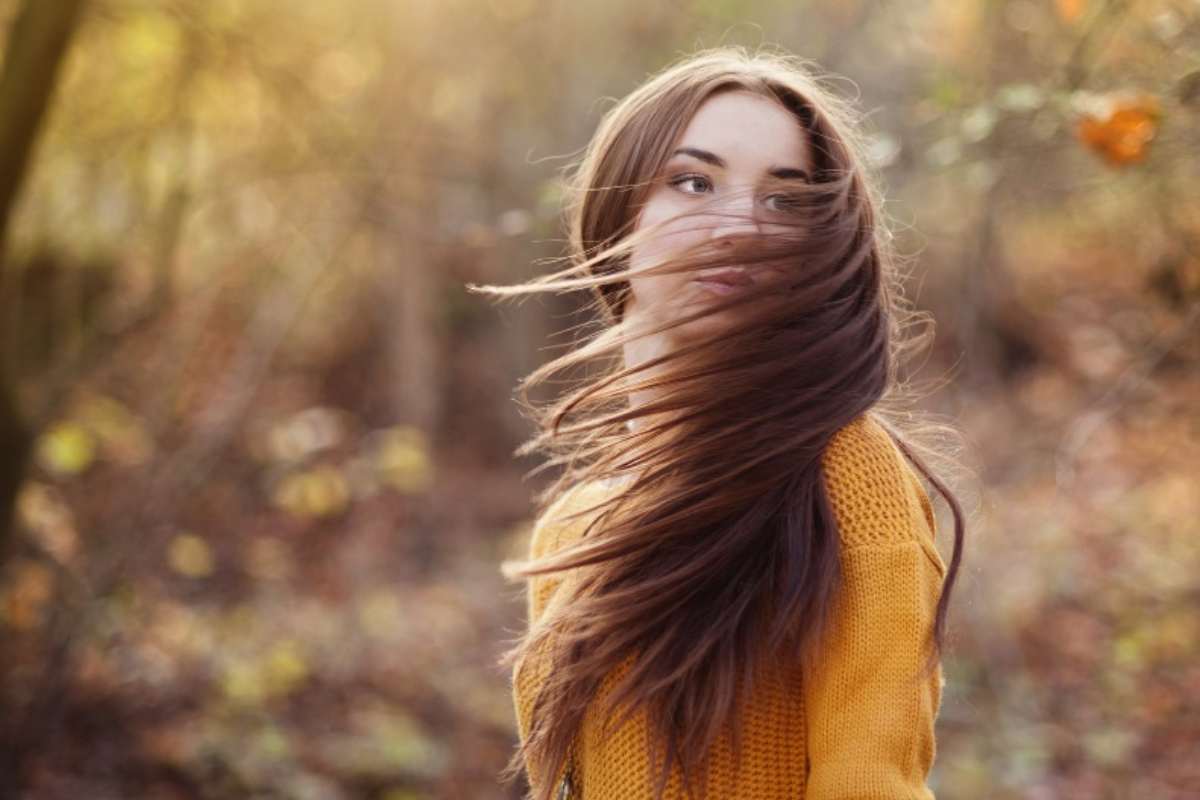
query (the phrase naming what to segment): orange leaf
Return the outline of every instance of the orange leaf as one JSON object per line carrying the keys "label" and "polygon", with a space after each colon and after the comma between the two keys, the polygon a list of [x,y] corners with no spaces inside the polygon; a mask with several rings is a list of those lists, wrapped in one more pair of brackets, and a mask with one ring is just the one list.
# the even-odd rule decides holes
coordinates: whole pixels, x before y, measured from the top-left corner
{"label": "orange leaf", "polygon": [[1069,24],[1076,22],[1082,15],[1086,8],[1087,0],[1056,0],[1055,4],[1059,17],[1065,22]]}
{"label": "orange leaf", "polygon": [[1160,113],[1157,99],[1149,94],[1138,97],[1116,101],[1110,107],[1107,114],[1087,114],[1081,118],[1077,132],[1080,141],[1116,167],[1143,161],[1147,147],[1156,134]]}

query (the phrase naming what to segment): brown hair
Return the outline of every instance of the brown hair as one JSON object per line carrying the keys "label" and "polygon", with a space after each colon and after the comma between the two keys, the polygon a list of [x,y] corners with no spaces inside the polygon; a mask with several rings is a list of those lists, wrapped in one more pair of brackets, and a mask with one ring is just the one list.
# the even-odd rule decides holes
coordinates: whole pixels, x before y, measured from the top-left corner
{"label": "brown hair", "polygon": [[[724,47],[689,55],[656,74],[608,111],[570,178],[568,266],[518,286],[470,286],[500,296],[588,288],[602,320],[596,336],[525,377],[519,395],[540,429],[517,453],[545,452],[543,469],[561,464],[561,476],[539,497],[541,516],[571,488],[599,483],[616,487],[588,512],[590,521],[579,540],[540,560],[503,563],[502,571],[514,580],[582,567],[566,601],[550,607],[500,660],[522,671],[535,656],[555,665],[538,688],[531,729],[502,776],[512,780],[527,761],[535,800],[549,800],[554,786],[533,776],[559,773],[587,704],[613,667],[631,658],[631,669],[609,698],[607,723],[622,704],[650,709],[659,799],[677,758],[690,793],[692,773],[707,781],[702,757],[726,724],[738,725],[737,685],[770,663],[814,656],[840,579],[837,529],[821,471],[821,456],[833,434],[865,412],[884,425],[905,455],[946,499],[956,519],[954,550],[933,625],[929,670],[942,652],[948,602],[961,557],[964,522],[958,500],[916,453],[954,465],[949,455],[918,440],[957,432],[915,414],[897,366],[930,338],[909,335],[913,322],[933,322],[905,305],[879,197],[868,170],[854,110],[819,79],[813,65],[789,54]],[[707,98],[730,89],[775,99],[794,114],[812,142],[815,169],[810,183],[786,188],[776,235],[741,237],[722,253],[702,244],[645,266],[648,274],[737,263],[764,275],[752,288],[648,330],[635,331],[623,313],[632,249],[657,231],[637,228],[639,210],[694,113]],[[720,310],[754,307],[737,326],[632,367],[621,366],[621,345]],[[529,402],[529,388],[599,359],[605,368],[544,408]],[[633,405],[631,391],[659,391],[653,402]]]}

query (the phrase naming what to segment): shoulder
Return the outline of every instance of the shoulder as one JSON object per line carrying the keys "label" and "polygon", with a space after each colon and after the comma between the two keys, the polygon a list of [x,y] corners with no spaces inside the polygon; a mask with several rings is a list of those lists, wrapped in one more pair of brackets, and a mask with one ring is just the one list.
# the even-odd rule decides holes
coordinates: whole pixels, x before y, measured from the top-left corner
{"label": "shoulder", "polygon": [[822,457],[822,465],[828,497],[839,526],[841,537],[846,547],[894,544],[917,540],[932,546],[935,522],[928,495],[913,469],[886,428],[869,413],[864,413],[837,431],[831,438]]}
{"label": "shoulder", "polygon": [[602,501],[608,489],[605,485],[594,482],[573,485],[558,495],[535,520],[530,540],[530,558],[536,559],[554,552],[570,540],[578,537],[587,526],[591,515],[584,513]]}

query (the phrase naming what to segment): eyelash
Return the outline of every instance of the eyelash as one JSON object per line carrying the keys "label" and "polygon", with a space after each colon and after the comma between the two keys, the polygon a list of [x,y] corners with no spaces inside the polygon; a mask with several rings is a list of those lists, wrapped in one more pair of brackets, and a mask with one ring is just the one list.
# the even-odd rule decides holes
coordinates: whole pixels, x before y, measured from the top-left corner
{"label": "eyelash", "polygon": [[[694,180],[698,180],[703,181],[711,186],[711,182],[703,175],[695,173],[688,173],[675,176],[669,180],[669,184],[673,187],[678,187],[682,184]],[[775,194],[769,196],[765,199],[769,200],[773,197],[777,197],[781,199],[786,203],[792,202],[786,194]],[[686,194],[697,194],[694,192],[683,192]]]}
{"label": "eyelash", "polygon": [[[700,180],[708,183],[708,179],[703,176],[698,174],[684,174],[675,177],[669,181],[671,186],[676,187],[691,180]],[[691,192],[684,192],[687,194],[694,194]]]}

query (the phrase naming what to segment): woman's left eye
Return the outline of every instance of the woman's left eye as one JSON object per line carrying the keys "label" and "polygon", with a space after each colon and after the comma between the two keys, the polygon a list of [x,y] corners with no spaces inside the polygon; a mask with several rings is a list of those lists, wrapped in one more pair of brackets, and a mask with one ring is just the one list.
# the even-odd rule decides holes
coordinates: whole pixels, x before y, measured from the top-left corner
{"label": "woman's left eye", "polygon": [[773,194],[765,198],[764,202],[766,202],[771,210],[780,211],[791,211],[796,209],[798,205],[798,201],[794,196],[787,194]]}

